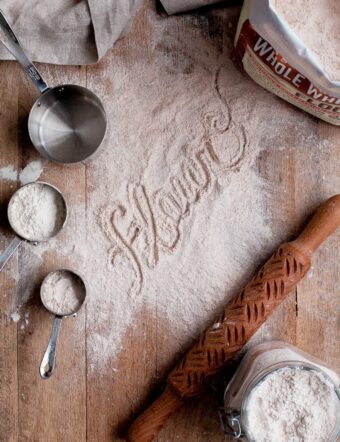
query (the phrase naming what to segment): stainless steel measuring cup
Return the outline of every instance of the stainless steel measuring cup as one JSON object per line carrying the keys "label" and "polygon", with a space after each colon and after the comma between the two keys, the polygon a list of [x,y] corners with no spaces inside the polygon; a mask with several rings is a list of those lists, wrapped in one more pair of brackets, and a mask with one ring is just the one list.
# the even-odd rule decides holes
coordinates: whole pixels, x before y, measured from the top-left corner
{"label": "stainless steel measuring cup", "polygon": [[40,154],[52,161],[65,164],[83,161],[94,153],[99,147],[105,135],[107,127],[107,120],[104,108],[100,100],[93,92],[81,86],[69,84],[49,88],[36,68],[26,55],[5,16],[0,9],[0,39],[20,64],[38,90],[42,95],[35,103],[30,112],[28,123],[29,134],[33,144]]}
{"label": "stainless steel measuring cup", "polygon": [[[58,339],[62,321],[64,318],[76,315],[84,303],[86,296],[86,286],[84,281],[78,274],[73,271],[64,269],[48,273],[43,281],[40,292],[41,300],[46,309],[55,316],[50,338],[39,369],[40,375],[42,379],[48,379],[53,373],[56,367],[56,351]],[[75,307],[73,305],[69,312],[62,311],[64,312],[57,311],[55,305],[51,302],[51,298],[48,294],[48,287],[53,279],[53,278],[58,277],[58,273],[60,274],[64,273],[69,277],[74,279],[80,289],[79,291],[79,301]]]}
{"label": "stainless steel measuring cup", "polygon": [[[24,240],[34,244],[41,242],[46,241],[52,238],[58,234],[62,229],[66,222],[67,218],[67,205],[65,200],[62,194],[59,189],[52,185],[41,181],[29,183],[19,188],[12,196],[8,205],[7,212],[9,223],[12,229],[16,235],[5,250],[0,256],[0,271],[1,271],[14,252]],[[27,188],[38,185],[39,186],[46,186],[54,192],[55,192],[55,195],[59,200],[60,207],[63,212],[60,213],[61,217],[60,222],[56,227],[55,231],[47,238],[43,240],[39,238],[29,237],[22,231],[20,231],[16,228],[15,223],[13,219],[14,214],[12,209],[15,201],[20,198],[20,194],[24,188]]]}

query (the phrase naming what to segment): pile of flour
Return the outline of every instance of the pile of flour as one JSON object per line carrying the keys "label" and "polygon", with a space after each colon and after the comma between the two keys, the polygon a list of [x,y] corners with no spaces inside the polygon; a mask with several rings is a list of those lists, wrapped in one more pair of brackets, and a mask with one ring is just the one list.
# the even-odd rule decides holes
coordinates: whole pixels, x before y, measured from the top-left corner
{"label": "pile of flour", "polygon": [[19,176],[19,180],[22,185],[24,185],[34,181],[38,180],[43,170],[43,163],[39,160],[34,160],[29,163],[20,171]]}
{"label": "pile of flour", "polygon": [[82,304],[85,298],[85,287],[81,279],[75,273],[65,270],[59,270],[48,276],[43,285],[42,290],[42,301],[47,308],[54,313],[61,316],[72,314],[78,311]]}
{"label": "pile of flour", "polygon": [[22,187],[15,195],[9,206],[8,215],[10,222],[15,231],[23,238],[33,241],[46,241],[55,235],[62,227],[65,220],[65,207],[63,199],[55,189],[42,183],[32,183],[32,184]]}
{"label": "pile of flour", "polygon": [[316,55],[324,70],[330,80],[340,81],[340,4],[339,0],[324,0],[321,2],[317,0],[270,0],[278,14],[288,23],[290,27],[311,51]]}
{"label": "pile of flour", "polygon": [[286,367],[270,374],[254,389],[250,396],[247,408],[249,429],[251,434],[256,442],[328,442],[331,433],[335,428],[340,406],[339,398],[332,383],[319,372]]}
{"label": "pile of flour", "polygon": [[34,160],[27,164],[20,172],[11,164],[4,166],[0,168],[0,180],[13,181],[17,181],[18,177],[21,185],[24,185],[34,181],[38,180],[40,176],[43,171],[43,163],[39,160]]}

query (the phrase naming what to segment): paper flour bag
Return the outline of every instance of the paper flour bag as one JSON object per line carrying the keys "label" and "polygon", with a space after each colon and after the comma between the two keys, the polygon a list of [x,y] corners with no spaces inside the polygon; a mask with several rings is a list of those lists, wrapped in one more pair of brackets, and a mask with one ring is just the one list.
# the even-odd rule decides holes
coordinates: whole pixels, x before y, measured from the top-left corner
{"label": "paper flour bag", "polygon": [[[285,14],[278,15],[274,5],[277,0],[245,0],[239,22],[235,39],[235,49],[236,59],[251,78],[260,85],[275,94],[298,107],[327,122],[336,125],[340,125],[340,71],[337,79],[337,72],[331,71],[332,75],[325,71],[324,65],[321,64],[320,59],[299,37],[281,16]],[[336,49],[332,52],[333,48],[328,48],[324,55],[330,54],[339,64],[339,54]],[[315,33],[319,32],[320,38],[323,31],[312,29]],[[333,27],[337,33],[340,29]],[[284,7],[289,7],[288,1]],[[331,40],[328,44],[335,44]],[[304,12],[308,15],[309,11]]]}

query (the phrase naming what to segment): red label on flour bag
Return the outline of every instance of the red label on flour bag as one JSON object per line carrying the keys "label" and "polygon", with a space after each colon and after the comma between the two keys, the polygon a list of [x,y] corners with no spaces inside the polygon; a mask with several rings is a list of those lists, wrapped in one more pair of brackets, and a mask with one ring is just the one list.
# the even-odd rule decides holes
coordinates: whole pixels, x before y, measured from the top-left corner
{"label": "red label on flour bag", "polygon": [[[241,16],[235,42],[235,52],[237,60],[252,79],[266,89],[298,107],[321,119],[335,125],[340,125],[340,82],[330,82],[327,78],[323,79],[325,84],[329,83],[333,87],[327,88],[320,88],[312,79],[314,72],[321,67],[312,66],[315,60],[311,60],[311,66],[308,66],[308,53],[298,59],[294,53],[290,57],[289,61],[278,50],[274,42],[278,41],[278,35],[272,35],[273,44],[256,30],[251,22],[252,0],[246,0]],[[286,36],[282,34],[282,30],[274,22],[273,30],[269,29],[269,33],[280,32],[280,38],[290,40],[287,45],[286,51],[294,49],[294,39],[289,34]],[[269,7],[268,15],[262,22],[268,24],[268,20],[276,18],[269,5],[270,1],[255,1],[259,9]],[[297,63],[304,67],[304,72],[293,65],[291,60],[297,59]],[[317,71],[315,78],[320,83],[320,75]],[[302,53],[301,48],[297,47],[297,52]],[[268,25],[265,32],[268,35]],[[306,70],[310,75],[306,75]]]}

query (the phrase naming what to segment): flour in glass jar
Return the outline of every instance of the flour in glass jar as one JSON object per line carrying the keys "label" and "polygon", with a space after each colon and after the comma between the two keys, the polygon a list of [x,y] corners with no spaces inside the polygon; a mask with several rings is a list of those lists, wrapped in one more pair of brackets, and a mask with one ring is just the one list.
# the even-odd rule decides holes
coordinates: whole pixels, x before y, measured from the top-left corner
{"label": "flour in glass jar", "polygon": [[248,426],[251,434],[256,442],[330,442],[330,435],[337,425],[340,409],[340,400],[336,392],[335,387],[322,373],[315,370],[311,370],[291,367],[286,367],[268,374],[251,392],[246,409],[248,418]]}

